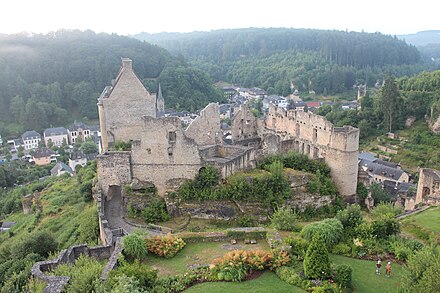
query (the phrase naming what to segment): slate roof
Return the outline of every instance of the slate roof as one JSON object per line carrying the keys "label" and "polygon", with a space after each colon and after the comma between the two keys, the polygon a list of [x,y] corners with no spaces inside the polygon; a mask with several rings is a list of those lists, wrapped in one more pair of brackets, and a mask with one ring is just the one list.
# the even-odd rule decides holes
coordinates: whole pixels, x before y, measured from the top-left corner
{"label": "slate roof", "polygon": [[384,161],[380,159],[376,159],[374,162],[378,164],[380,164],[388,167],[395,168],[396,168],[401,166],[397,163],[392,162]]}
{"label": "slate roof", "polygon": [[67,129],[63,127],[57,127],[55,128],[49,128],[45,130],[44,131],[44,136],[46,137],[62,135],[67,135],[68,133]]}
{"label": "slate roof", "polygon": [[43,149],[38,149],[34,152],[33,157],[36,158],[40,158],[49,157],[56,154],[55,153],[53,150],[45,148],[41,148]]}
{"label": "slate roof", "polygon": [[76,131],[80,129],[84,130],[85,129],[90,129],[82,122],[77,122],[76,119],[70,128],[71,131]]}
{"label": "slate roof", "polygon": [[361,160],[367,160],[373,162],[378,159],[375,156],[375,154],[367,152],[360,152],[358,155],[358,159]]}
{"label": "slate roof", "polygon": [[79,150],[71,153],[69,157],[72,160],[77,160],[82,159],[84,158],[88,160],[92,160],[96,159],[97,153],[85,154],[80,150]]}
{"label": "slate roof", "polygon": [[377,163],[366,160],[361,160],[360,165],[360,166],[365,167],[367,167],[367,172],[376,175],[387,177],[391,179],[398,180],[404,172],[403,170],[389,167],[384,165],[378,164]]}
{"label": "slate roof", "polygon": [[22,138],[24,140],[37,139],[41,139],[41,135],[37,132],[33,130],[31,131],[25,131],[27,132],[23,133]]}
{"label": "slate roof", "polygon": [[59,162],[52,168],[50,172],[51,172],[51,176],[56,176],[61,171],[65,171],[69,173],[69,174],[73,174],[74,173],[73,170],[69,166],[62,162]]}
{"label": "slate roof", "polygon": [[15,222],[2,222],[0,226],[2,229],[9,229],[14,225],[17,223]]}

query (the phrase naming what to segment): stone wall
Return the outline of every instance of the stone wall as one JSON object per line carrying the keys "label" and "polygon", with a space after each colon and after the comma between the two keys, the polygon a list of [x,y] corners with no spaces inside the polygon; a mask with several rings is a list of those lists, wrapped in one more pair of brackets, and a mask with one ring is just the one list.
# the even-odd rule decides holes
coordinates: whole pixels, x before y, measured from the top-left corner
{"label": "stone wall", "polygon": [[416,204],[423,203],[431,205],[440,205],[440,171],[438,170],[425,168],[421,168],[419,174],[419,179],[417,187]]}
{"label": "stone wall", "polygon": [[[84,244],[72,246],[68,249],[61,251],[57,258],[51,260],[38,262],[33,265],[31,272],[34,277],[42,281],[46,282],[46,286],[43,292],[46,293],[57,293],[62,292],[64,287],[69,281],[71,277],[65,276],[49,276],[44,273],[52,271],[60,264],[73,264],[78,257],[83,254],[100,260],[109,259],[112,255],[113,247],[112,245],[92,247],[90,248]],[[104,275],[107,276],[109,270],[113,269],[114,267],[105,266],[107,270],[102,271],[107,273]],[[121,248],[120,241],[116,245],[119,252]]]}
{"label": "stone wall", "polygon": [[132,60],[123,57],[122,62],[122,67],[112,86],[107,88],[107,93],[103,92],[100,98],[105,112],[105,127],[107,131],[108,142],[111,143],[115,141],[129,141],[136,138],[136,133],[131,131],[126,131],[131,127],[139,125],[143,116],[147,116],[156,117],[156,98],[148,92],[134,72],[132,66]]}
{"label": "stone wall", "polygon": [[268,153],[283,152],[293,149],[308,156],[313,159],[318,158],[324,158],[331,170],[332,177],[340,193],[345,196],[350,196],[356,193],[358,167],[357,161],[359,136],[359,129],[349,126],[335,127],[323,117],[312,113],[292,110],[287,111],[281,108],[270,107],[269,112],[265,120],[265,128],[260,130],[260,134],[263,138],[262,144]]}
{"label": "stone wall", "polygon": [[200,146],[212,145],[217,144],[222,144],[222,137],[220,125],[220,118],[219,107],[218,103],[211,103],[204,108],[204,109],[200,111],[200,115],[195,119],[191,123],[185,131],[185,135],[189,138],[193,139],[196,144]]}
{"label": "stone wall", "polygon": [[193,139],[187,137],[182,129],[180,121],[177,117],[169,117],[157,119],[150,117],[143,117],[143,129],[138,134],[138,139],[132,143],[131,157],[133,177],[141,181],[153,183],[157,189],[159,195],[163,195],[168,191],[173,191],[186,179],[192,179],[203,165],[198,146]]}
{"label": "stone wall", "polygon": [[233,117],[231,122],[231,126],[232,140],[234,144],[242,144],[239,142],[244,141],[258,137],[258,130],[257,119],[246,105],[241,105],[240,107]]}
{"label": "stone wall", "polygon": [[108,152],[97,156],[97,164],[98,176],[99,184],[102,189],[103,193],[108,196],[108,199],[111,199],[111,195],[109,195],[109,188],[112,186],[119,186],[121,189],[123,185],[128,184],[132,181],[131,158],[131,153],[127,151],[123,152],[119,151],[120,152]]}

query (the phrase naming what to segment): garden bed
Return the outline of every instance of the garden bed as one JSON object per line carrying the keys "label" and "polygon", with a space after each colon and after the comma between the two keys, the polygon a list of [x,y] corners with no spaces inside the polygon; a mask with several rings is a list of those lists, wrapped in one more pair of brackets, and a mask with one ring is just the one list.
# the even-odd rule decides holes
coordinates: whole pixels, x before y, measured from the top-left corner
{"label": "garden bed", "polygon": [[208,265],[212,263],[214,259],[221,257],[231,250],[254,250],[258,249],[268,251],[270,251],[269,246],[265,240],[257,241],[257,244],[246,244],[242,241],[238,241],[234,246],[227,242],[216,242],[194,243],[190,243],[175,256],[173,258],[167,259],[149,254],[144,262],[159,271],[159,276],[169,276],[184,273],[186,270],[199,267],[199,266]]}

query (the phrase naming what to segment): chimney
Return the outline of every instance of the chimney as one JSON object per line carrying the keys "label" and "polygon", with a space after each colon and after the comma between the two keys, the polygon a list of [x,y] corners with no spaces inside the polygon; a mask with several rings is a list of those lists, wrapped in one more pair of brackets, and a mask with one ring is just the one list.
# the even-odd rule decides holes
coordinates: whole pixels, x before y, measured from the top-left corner
{"label": "chimney", "polygon": [[125,69],[130,69],[131,71],[132,67],[132,60],[129,58],[121,58],[122,62],[122,67]]}

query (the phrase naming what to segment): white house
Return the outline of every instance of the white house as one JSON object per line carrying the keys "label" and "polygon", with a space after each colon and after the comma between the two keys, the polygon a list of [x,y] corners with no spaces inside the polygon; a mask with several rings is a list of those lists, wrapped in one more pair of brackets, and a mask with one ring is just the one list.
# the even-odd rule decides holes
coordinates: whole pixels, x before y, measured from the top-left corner
{"label": "white house", "polygon": [[29,150],[36,149],[39,147],[39,143],[41,142],[41,135],[35,131],[33,130],[31,131],[27,131],[22,135],[22,139],[24,147],[25,150]]}
{"label": "white house", "polygon": [[66,128],[62,127],[57,127],[55,128],[50,128],[46,129],[43,133],[44,140],[46,147],[51,142],[53,145],[59,147],[63,145],[63,143],[68,143],[68,132]]}

